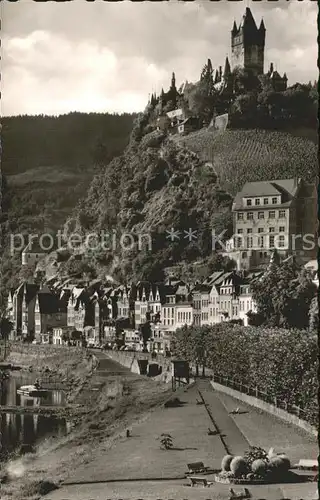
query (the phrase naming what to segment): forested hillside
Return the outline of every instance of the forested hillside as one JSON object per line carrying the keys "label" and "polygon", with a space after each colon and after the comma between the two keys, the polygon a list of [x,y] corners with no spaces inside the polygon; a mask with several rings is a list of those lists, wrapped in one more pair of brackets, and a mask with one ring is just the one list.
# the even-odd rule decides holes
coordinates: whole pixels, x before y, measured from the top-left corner
{"label": "forested hillside", "polygon": [[19,280],[19,270],[21,259],[18,254],[13,257],[9,252],[9,233],[35,234],[53,233],[60,229],[76,205],[79,199],[84,197],[93,178],[111,159],[122,153],[129,140],[134,116],[129,114],[120,115],[104,113],[71,113],[57,117],[47,116],[27,116],[5,117],[2,121],[2,172],[6,175],[2,185],[1,232],[1,266],[2,280],[7,287],[15,286]]}
{"label": "forested hillside", "polygon": [[115,156],[119,155],[126,146],[132,127],[133,116],[129,114],[118,115],[90,113],[72,113],[56,117],[48,116],[26,116],[8,117],[3,119],[2,134],[3,153],[2,158],[2,168],[7,177],[10,201],[9,214],[10,225],[13,231],[28,233],[38,231],[55,231],[63,224],[66,218],[77,202],[85,193],[95,173]]}

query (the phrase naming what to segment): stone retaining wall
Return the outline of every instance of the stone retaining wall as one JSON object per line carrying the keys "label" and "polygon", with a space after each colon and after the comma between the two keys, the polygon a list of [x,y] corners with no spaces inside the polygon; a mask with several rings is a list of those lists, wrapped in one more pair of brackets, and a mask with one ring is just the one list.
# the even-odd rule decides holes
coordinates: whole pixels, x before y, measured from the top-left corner
{"label": "stone retaining wall", "polygon": [[214,389],[229,395],[239,400],[269,413],[287,422],[295,425],[316,436],[318,435],[317,430],[307,422],[273,405],[252,396],[245,394],[226,386],[220,384],[216,382],[211,381],[211,384]]}
{"label": "stone retaining wall", "polygon": [[140,360],[144,360],[147,361],[147,375],[149,372],[150,365],[158,365],[160,374],[155,374],[151,377],[152,379],[162,381],[167,383],[171,382],[171,362],[170,358],[166,358],[160,355],[157,355],[157,358],[152,358],[150,353],[131,352],[117,351],[106,351],[106,355],[111,359],[116,362],[128,368],[131,372],[139,374],[143,374],[143,367],[139,363]]}

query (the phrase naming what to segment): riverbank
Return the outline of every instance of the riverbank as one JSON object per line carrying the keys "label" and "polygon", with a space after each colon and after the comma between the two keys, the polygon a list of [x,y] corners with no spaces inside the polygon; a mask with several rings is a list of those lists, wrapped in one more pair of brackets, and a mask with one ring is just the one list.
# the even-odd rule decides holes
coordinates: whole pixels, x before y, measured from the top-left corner
{"label": "riverbank", "polygon": [[[170,394],[170,388],[166,385],[132,373],[128,369],[121,367],[105,357],[102,353],[97,353],[100,363],[94,371],[88,371],[82,379],[78,387],[71,391],[68,395],[69,401],[81,406],[81,411],[74,411],[70,417],[68,434],[58,440],[48,439],[41,443],[38,447],[35,454],[28,454],[10,461],[1,471],[4,482],[1,486],[1,498],[5,500],[37,499],[41,497],[39,492],[44,481],[57,485],[69,478],[75,470],[92,460],[92,450],[106,449],[125,434],[127,428],[131,426],[134,422],[143,421],[154,408],[163,403]],[[52,367],[53,355],[47,358],[45,366]],[[26,358],[25,367],[31,359]],[[76,360],[69,362],[69,368]],[[65,372],[66,367],[58,369]],[[78,362],[83,363],[79,357]]]}

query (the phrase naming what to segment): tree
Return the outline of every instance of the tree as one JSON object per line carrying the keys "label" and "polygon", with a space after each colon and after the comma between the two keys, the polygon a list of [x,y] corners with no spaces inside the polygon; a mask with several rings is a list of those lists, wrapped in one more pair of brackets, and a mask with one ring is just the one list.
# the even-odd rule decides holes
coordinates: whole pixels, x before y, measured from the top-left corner
{"label": "tree", "polygon": [[98,139],[94,147],[93,148],[92,155],[94,163],[98,166],[101,167],[108,164],[111,160],[112,156],[109,151],[107,146],[103,141],[102,139]]}
{"label": "tree", "polygon": [[262,278],[252,283],[253,298],[257,305],[257,312],[263,319],[263,323],[272,326],[279,326],[287,328],[304,328],[308,327],[309,321],[309,311],[311,302],[316,292],[316,288],[307,272],[299,268],[295,262],[286,262],[279,264],[274,262]]}
{"label": "tree", "polygon": [[3,317],[0,318],[0,338],[4,340],[7,340],[11,331],[12,331],[14,325],[13,324],[9,319],[3,316]]}
{"label": "tree", "polygon": [[205,65],[202,70],[201,74],[200,81],[205,84],[206,89],[207,93],[208,96],[212,96],[214,93],[214,88],[213,71],[212,64],[210,59],[209,58],[207,62]]}
{"label": "tree", "polygon": [[143,352],[147,352],[147,343],[151,337],[152,334],[151,329],[150,321],[148,321],[140,325],[140,336],[142,337],[143,343]]}
{"label": "tree", "polygon": [[319,300],[317,296],[316,296],[312,299],[309,311],[309,327],[311,331],[318,331],[319,325]]}
{"label": "tree", "polygon": [[172,437],[171,435],[166,433],[162,433],[160,438],[161,448],[162,449],[169,450],[173,448],[173,444]]}
{"label": "tree", "polygon": [[207,123],[209,123],[213,113],[214,108],[215,96],[214,92],[208,92],[208,82],[204,79],[201,81],[192,88],[188,94],[188,104],[190,111],[193,115],[198,117]]}
{"label": "tree", "polygon": [[66,343],[70,340],[70,336],[68,331],[64,331],[62,334],[62,341]]}

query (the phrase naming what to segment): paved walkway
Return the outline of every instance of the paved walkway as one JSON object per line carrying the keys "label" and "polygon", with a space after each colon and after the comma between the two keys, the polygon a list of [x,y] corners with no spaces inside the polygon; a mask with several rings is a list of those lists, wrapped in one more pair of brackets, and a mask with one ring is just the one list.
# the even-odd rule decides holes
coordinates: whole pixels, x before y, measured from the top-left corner
{"label": "paved walkway", "polygon": [[222,437],[222,439],[225,444],[225,454],[229,453],[233,455],[243,455],[244,453],[249,447],[248,441],[234,421],[221,401],[217,392],[214,391],[208,379],[203,380],[199,379],[197,385],[207,404],[208,404],[208,408],[212,416],[214,422]]}
{"label": "paved walkway", "polygon": [[[195,499],[228,499],[230,486],[216,483],[209,488],[195,487],[191,489],[184,476],[189,462],[201,461],[214,469],[220,469],[221,460],[228,450],[233,454],[243,454],[248,447],[253,435],[248,432],[248,427],[244,424],[246,416],[250,415],[250,421],[254,422],[257,412],[251,408],[249,414],[239,415],[235,418],[229,415],[229,410],[241,405],[231,398],[227,401],[220,394],[213,390],[208,380],[200,380],[194,385],[178,396],[184,404],[179,408],[158,408],[143,421],[131,428],[131,438],[122,437],[110,447],[105,446],[95,450],[93,459],[79,470],[58,490],[46,496],[47,500],[97,500],[118,499],[125,500],[170,499],[174,500]],[[280,500],[284,498],[311,500],[316,498],[316,483],[283,486],[279,485],[250,487],[253,498],[269,500]],[[162,433],[169,433],[173,439],[174,449],[167,451],[161,450],[159,438]],[[277,436],[280,436],[283,423],[273,417],[271,421]],[[213,429],[215,424],[222,435],[208,436],[208,428]],[[295,435],[295,428],[289,427],[286,440]],[[261,422],[258,418],[259,424],[252,425],[258,435]],[[198,405],[196,401],[201,399],[201,394],[207,405]],[[103,360],[99,369],[101,374],[105,365]],[[270,446],[274,446],[274,441],[269,433],[270,439]],[[113,369],[121,371],[116,363]],[[316,451],[315,439],[312,445]],[[269,415],[264,414],[264,418],[268,419]],[[237,420],[241,415],[242,423]],[[239,490],[240,486],[233,489]]]}
{"label": "paved walkway", "polygon": [[[77,471],[70,481],[74,483],[81,482],[134,479],[182,478],[187,470],[187,463],[202,461],[207,465],[216,469],[220,469],[221,459],[226,453],[223,445],[218,435],[208,437],[208,428],[213,426],[204,405],[196,405],[199,398],[198,389],[194,386],[180,396],[181,401],[186,404],[177,408],[161,408],[151,413],[147,420],[133,427],[131,431],[132,437],[128,438],[124,437],[117,441],[108,451],[103,459],[99,456],[83,468]],[[169,433],[173,439],[174,449],[167,451],[161,450],[159,437],[163,433]]]}
{"label": "paved walkway", "polygon": [[251,446],[260,446],[267,450],[272,447],[278,452],[286,453],[290,458],[293,465],[301,459],[317,459],[318,453],[317,438],[309,433],[300,428],[275,417],[263,411],[241,402],[224,393],[216,392],[217,396],[228,412],[232,411],[236,406],[248,413],[229,415],[246,438]]}

